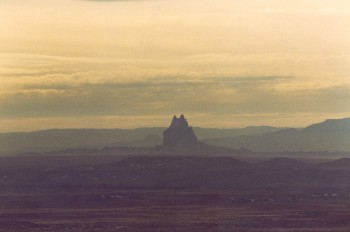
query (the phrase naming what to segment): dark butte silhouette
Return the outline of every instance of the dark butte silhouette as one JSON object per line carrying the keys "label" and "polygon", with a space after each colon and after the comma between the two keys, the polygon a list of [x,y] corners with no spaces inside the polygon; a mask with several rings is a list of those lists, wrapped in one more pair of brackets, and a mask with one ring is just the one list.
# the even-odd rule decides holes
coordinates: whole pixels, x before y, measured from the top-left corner
{"label": "dark butte silhouette", "polygon": [[180,114],[182,115],[178,118],[174,116],[170,126],[163,133],[163,145],[168,148],[187,147],[189,147],[194,146],[198,144],[198,140],[191,126],[188,125],[188,123],[183,114]]}

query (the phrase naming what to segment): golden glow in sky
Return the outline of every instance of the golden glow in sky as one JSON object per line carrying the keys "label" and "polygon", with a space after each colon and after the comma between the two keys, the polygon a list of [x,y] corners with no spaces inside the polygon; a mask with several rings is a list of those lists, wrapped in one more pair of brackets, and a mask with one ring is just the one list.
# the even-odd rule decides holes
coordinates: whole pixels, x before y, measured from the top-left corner
{"label": "golden glow in sky", "polygon": [[251,125],[302,126],[329,118],[350,117],[350,0],[285,0],[249,0],[243,1],[221,0],[128,0],[121,1],[75,0],[0,0],[0,131],[18,131],[68,127],[110,127],[167,126],[173,114],[184,113],[194,126],[211,127],[241,127]]}

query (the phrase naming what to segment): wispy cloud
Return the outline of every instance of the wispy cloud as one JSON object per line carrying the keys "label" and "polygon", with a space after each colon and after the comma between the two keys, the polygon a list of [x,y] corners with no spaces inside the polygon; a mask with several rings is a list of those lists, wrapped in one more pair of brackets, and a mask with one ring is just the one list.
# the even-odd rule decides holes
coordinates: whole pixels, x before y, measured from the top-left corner
{"label": "wispy cloud", "polygon": [[0,42],[0,120],[11,119],[19,126],[21,120],[38,119],[51,118],[53,122],[64,122],[68,125],[73,125],[74,118],[95,118],[89,127],[100,125],[98,119],[109,121],[109,117],[132,118],[138,127],[138,118],[179,113],[191,114],[203,126],[216,122],[223,126],[254,124],[262,121],[261,116],[271,124],[273,118],[284,117],[283,123],[302,123],[298,116],[307,114],[316,117],[347,114],[350,110],[350,72],[349,21],[345,18],[350,16],[347,1],[334,1],[269,1],[268,8],[265,2],[253,0],[241,1],[210,1],[194,0],[188,1],[134,0],[94,0],[10,1],[2,1],[0,11],[1,19]]}
{"label": "wispy cloud", "polygon": [[262,9],[258,9],[254,10],[254,12],[264,14],[282,14],[289,15],[287,14],[305,15],[318,16],[316,15],[323,16],[331,15],[338,16],[349,16],[350,14],[350,13],[349,9],[331,8],[325,8],[305,9],[296,9],[276,8],[260,8]]}
{"label": "wispy cloud", "polygon": [[98,2],[130,2],[145,1],[156,1],[154,0],[83,0],[83,1]]}

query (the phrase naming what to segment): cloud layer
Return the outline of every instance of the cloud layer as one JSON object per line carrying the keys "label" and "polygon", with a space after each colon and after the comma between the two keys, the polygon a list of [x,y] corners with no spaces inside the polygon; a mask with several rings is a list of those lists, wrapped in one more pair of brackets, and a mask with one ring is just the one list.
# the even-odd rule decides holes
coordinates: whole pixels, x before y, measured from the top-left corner
{"label": "cloud layer", "polygon": [[[75,125],[90,127],[104,127],[111,122],[111,127],[125,126],[129,127],[163,125],[168,117],[176,113],[186,113],[196,120],[198,126],[228,127],[261,124],[300,126],[315,121],[333,117],[350,116],[350,7],[346,1],[335,1],[328,3],[310,0],[306,5],[296,1],[268,1],[273,8],[268,8],[260,1],[247,1],[243,3],[222,0],[220,4],[209,1],[138,1],[122,4],[97,4],[87,1],[41,1],[31,0],[24,3],[13,1],[3,1],[0,10],[0,62],[0,121],[7,122],[0,130],[29,130],[41,127],[39,121],[46,121],[45,127],[68,127]],[[120,118],[129,123],[116,125]]]}

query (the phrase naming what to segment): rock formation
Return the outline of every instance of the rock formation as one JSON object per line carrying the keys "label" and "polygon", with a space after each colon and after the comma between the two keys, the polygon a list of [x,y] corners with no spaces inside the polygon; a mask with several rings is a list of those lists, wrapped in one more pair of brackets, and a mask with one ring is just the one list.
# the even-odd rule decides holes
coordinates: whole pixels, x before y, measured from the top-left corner
{"label": "rock formation", "polygon": [[188,124],[188,123],[183,114],[178,118],[175,115],[169,128],[166,129],[163,133],[163,144],[165,147],[172,148],[190,147],[198,144],[198,140],[194,133],[193,129]]}

